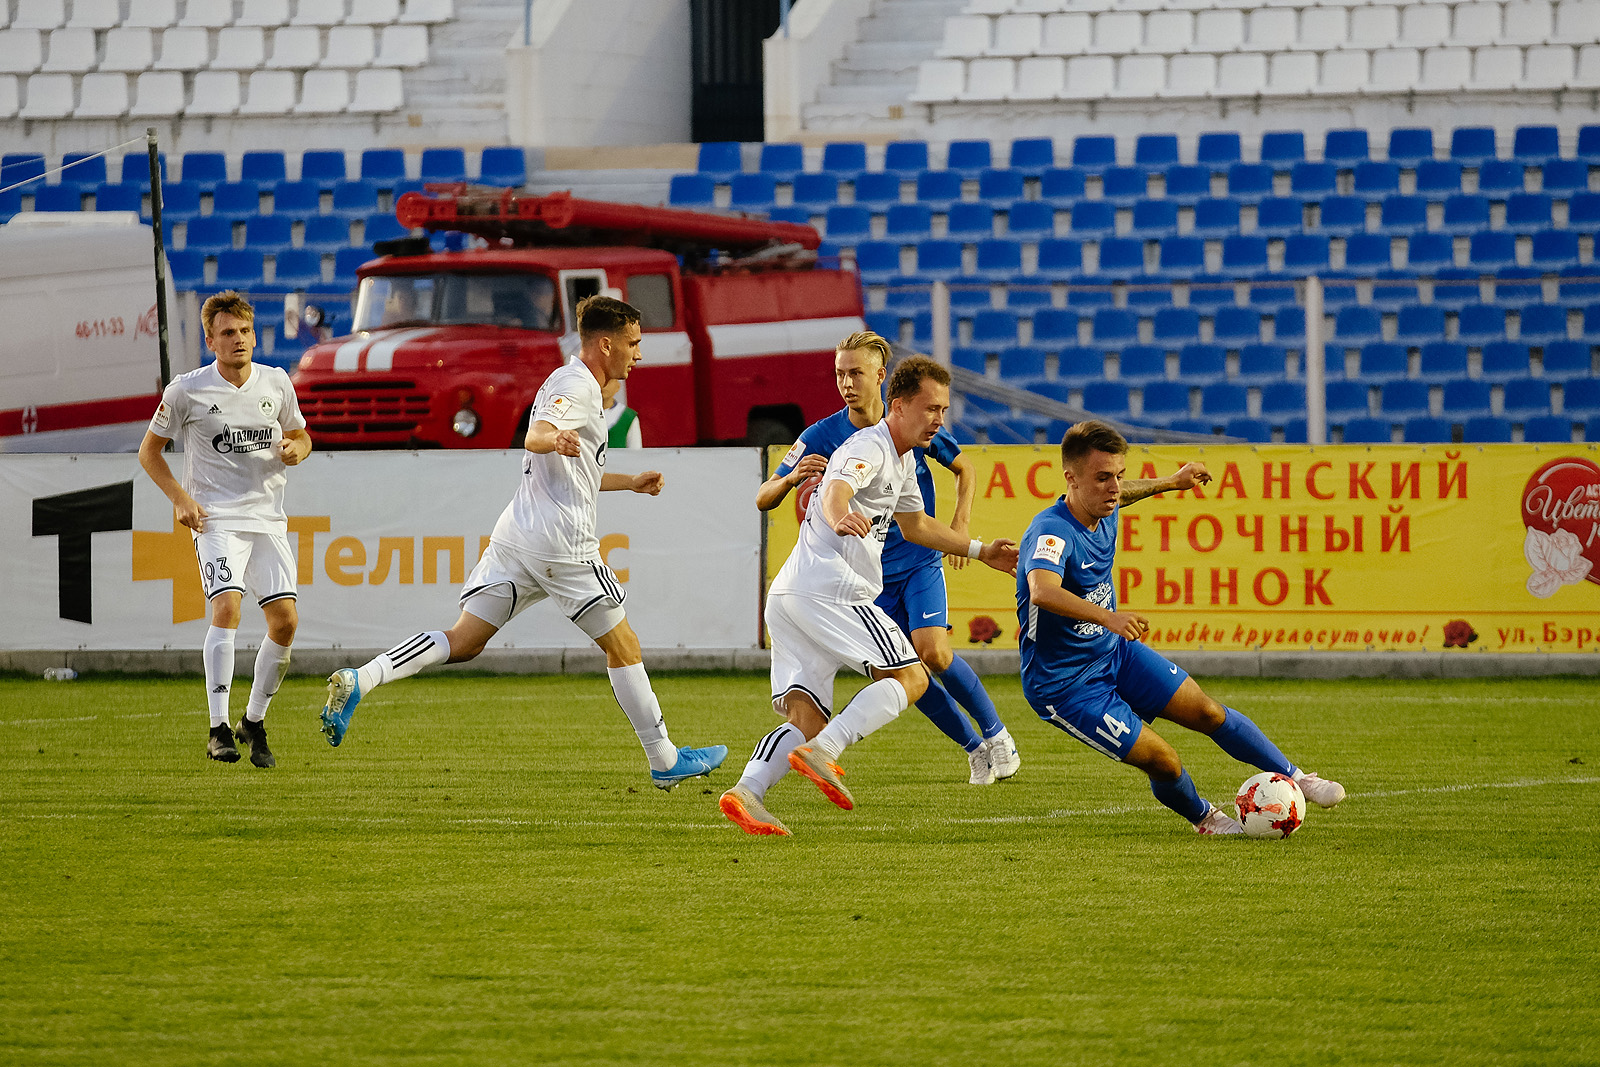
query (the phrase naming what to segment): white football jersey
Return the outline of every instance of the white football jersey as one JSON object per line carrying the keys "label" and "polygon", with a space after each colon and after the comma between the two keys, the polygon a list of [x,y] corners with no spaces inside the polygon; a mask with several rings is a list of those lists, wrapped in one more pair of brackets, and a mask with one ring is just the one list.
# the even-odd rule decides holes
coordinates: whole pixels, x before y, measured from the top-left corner
{"label": "white football jersey", "polygon": [[537,394],[530,422],[546,421],[560,430],[576,430],[580,438],[580,456],[568,457],[555,452],[537,454],[523,450],[523,476],[514,497],[501,514],[491,538],[545,561],[587,562],[598,558],[597,498],[606,461],[608,434],[602,410],[601,389],[592,372],[580,361],[560,367],[550,375]]}
{"label": "white football jersey", "polygon": [[[795,594],[841,603],[871,602],[881,594],[883,582],[881,556],[890,523],[897,513],[924,511],[924,504],[916,474],[915,450],[897,453],[886,421],[854,433],[833,453],[800,529],[798,541],[772,585],[770,592]],[[824,520],[821,495],[831,481],[845,479],[855,491],[848,508],[868,518],[872,531],[864,537],[838,535]]]}
{"label": "white football jersey", "polygon": [[283,499],[287,468],[277,454],[277,444],[287,432],[306,428],[289,375],[283,369],[254,363],[244,386],[234,387],[212,363],[170,381],[148,429],[157,436],[181,442],[184,455],[183,488],[207,511],[207,529],[282,533],[286,522]]}

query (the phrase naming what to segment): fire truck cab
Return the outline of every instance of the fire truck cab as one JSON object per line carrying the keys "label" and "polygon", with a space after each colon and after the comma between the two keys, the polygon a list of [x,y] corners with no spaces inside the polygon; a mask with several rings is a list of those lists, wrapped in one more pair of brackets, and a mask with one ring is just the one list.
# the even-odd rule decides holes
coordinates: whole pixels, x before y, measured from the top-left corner
{"label": "fire truck cab", "polygon": [[462,252],[433,252],[424,237],[378,245],[381,256],[359,268],[352,335],[316,345],[304,354],[293,377],[304,415],[321,447],[520,447],[534,397],[547,375],[577,351],[574,312],[582,298],[601,292],[627,300],[642,312],[642,357],[625,384],[621,400],[637,412],[645,446],[788,442],[807,424],[838,408],[830,357],[838,341],[863,327],[860,283],[853,272],[816,266],[817,231],[791,223],[572,199],[569,194],[529,197],[457,188],[402,197],[396,209],[402,225],[468,232],[489,245]]}

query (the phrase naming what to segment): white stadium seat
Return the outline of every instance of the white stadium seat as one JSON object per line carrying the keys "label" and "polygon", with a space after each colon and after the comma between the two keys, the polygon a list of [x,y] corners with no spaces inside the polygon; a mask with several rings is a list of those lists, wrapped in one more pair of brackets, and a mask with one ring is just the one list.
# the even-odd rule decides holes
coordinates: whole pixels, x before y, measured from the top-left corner
{"label": "white stadium seat", "polygon": [[1511,89],[1518,86],[1523,78],[1523,57],[1521,48],[1513,46],[1485,47],[1474,50],[1472,79],[1468,87],[1483,90]]}
{"label": "white stadium seat", "polygon": [[1015,87],[1015,76],[1014,61],[1008,58],[994,57],[973,59],[967,63],[967,85],[960,99],[974,101],[1004,101],[1013,94]]}
{"label": "white stadium seat", "polygon": [[148,69],[154,61],[154,36],[149,28],[128,28],[124,27],[108,30],[105,39],[105,51],[99,70],[136,73]]}
{"label": "white stadium seat", "polygon": [[1318,90],[1323,93],[1346,94],[1360,93],[1369,83],[1369,57],[1367,51],[1356,49],[1326,52],[1322,58],[1322,67]]}
{"label": "white stadium seat", "polygon": [[296,79],[293,72],[282,70],[258,70],[251,73],[248,80],[247,95],[239,110],[240,114],[272,114],[285,115],[293,111],[296,101]]}
{"label": "white stadium seat", "polygon": [[1418,89],[1425,91],[1460,91],[1471,78],[1469,49],[1457,47],[1429,48],[1423,52],[1421,77]]}
{"label": "white stadium seat", "polygon": [[271,56],[265,66],[272,69],[301,69],[316,66],[322,57],[321,32],[315,27],[284,27],[274,31]]}
{"label": "white stadium seat", "polygon": [[344,21],[346,10],[346,0],[299,0],[294,16],[290,21],[290,25],[303,26],[332,26]]}
{"label": "white stadium seat", "polygon": [[1137,50],[1142,42],[1142,19],[1136,11],[1111,11],[1096,15],[1094,22],[1094,51],[1106,54],[1120,54]]}
{"label": "white stadium seat", "polygon": [[400,21],[404,23],[435,23],[449,21],[454,19],[453,0],[407,0]]}
{"label": "white stadium seat", "polygon": [[1485,45],[1495,43],[1501,36],[1501,5],[1493,2],[1473,2],[1456,5],[1454,12],[1454,32],[1452,38],[1454,42],[1465,45]]}
{"label": "white stadium seat", "polygon": [[216,54],[209,66],[223,70],[253,70],[264,65],[265,53],[265,31],[260,27],[227,27],[219,30],[216,35]]}
{"label": "white stadium seat", "polygon": [[[184,75],[174,71],[150,71],[141,73],[135,78],[134,100],[129,113],[131,117],[170,117],[178,114],[184,110]],[[195,74],[197,98],[201,79],[207,77],[207,71]]]}
{"label": "white stadium seat", "polygon": [[993,43],[989,50],[991,55],[1016,56],[1020,57],[1041,53],[1043,38],[1043,17],[1037,14],[1012,14],[1002,16],[997,19],[993,28]]}
{"label": "white stadium seat", "polygon": [[1548,40],[1554,35],[1554,8],[1550,0],[1513,0],[1503,7],[1503,32],[1500,39],[1504,43],[1540,44]]}
{"label": "white stadium seat", "polygon": [[937,54],[946,57],[963,57],[984,55],[989,46],[991,18],[984,16],[955,16],[946,20],[944,38]]}
{"label": "white stadium seat", "polygon": [[191,115],[231,115],[239,111],[241,103],[240,75],[235,71],[199,71],[194,77],[194,100],[186,112]]}
{"label": "white stadium seat", "polygon": [[17,78],[12,75],[0,75],[0,119],[8,119],[14,117],[19,107],[19,87]]}
{"label": "white stadium seat", "polygon": [[373,63],[375,52],[374,30],[371,26],[359,25],[355,26],[335,26],[328,31],[327,54],[320,65],[357,69],[369,66]]}
{"label": "white stadium seat", "polygon": [[1139,98],[1155,97],[1161,95],[1166,87],[1166,60],[1162,55],[1142,54],[1121,57],[1118,61],[1116,95],[1120,97]]}
{"label": "white stadium seat", "polygon": [[1155,11],[1145,17],[1142,51],[1170,54],[1184,52],[1192,45],[1194,34],[1194,16],[1188,11]]}
{"label": "white stadium seat", "polygon": [[934,59],[922,62],[919,67],[917,85],[910,99],[915,102],[939,102],[956,100],[965,90],[965,62],[958,59]]}
{"label": "white stadium seat", "polygon": [[1575,69],[1575,49],[1569,45],[1531,46],[1526,53],[1526,65],[1521,87],[1531,89],[1558,89],[1573,84]]}
{"label": "white stadium seat", "polygon": [[1222,55],[1219,62],[1216,94],[1220,96],[1253,96],[1262,92],[1266,83],[1266,56],[1260,53],[1235,52]]}
{"label": "white stadium seat", "polygon": [[58,119],[70,116],[74,105],[73,76],[62,73],[42,73],[29,76],[26,88],[26,102],[18,116],[27,119]]}
{"label": "white stadium seat", "polygon": [[1110,95],[1115,88],[1115,61],[1109,55],[1074,56],[1067,60],[1066,79],[1062,95],[1067,98],[1078,99],[1098,99]]}
{"label": "white stadium seat", "polygon": [[1351,9],[1348,44],[1358,48],[1383,48],[1391,46],[1399,37],[1400,16],[1397,7],[1386,5],[1373,5]]}
{"label": "white stadium seat", "polygon": [[1243,11],[1235,9],[1200,11],[1196,16],[1195,33],[1195,46],[1197,50],[1215,53],[1227,52],[1240,48],[1245,40]]}
{"label": "white stadium seat", "polygon": [[1586,44],[1579,49],[1577,67],[1573,80],[1574,87],[1587,88],[1600,88],[1600,44]]}
{"label": "white stadium seat", "polygon": [[[141,28],[164,28],[168,26],[178,24],[177,5],[176,0],[130,0],[128,18],[122,22],[123,26]],[[230,22],[233,15],[231,1],[227,6],[227,17]],[[195,0],[190,0],[188,7],[192,9],[203,5]]]}
{"label": "white stadium seat", "polygon": [[1406,48],[1373,51],[1371,59],[1371,74],[1368,88],[1370,92],[1381,94],[1408,92],[1415,88],[1420,77],[1420,55],[1416,49]]}
{"label": "white stadium seat", "polygon": [[1205,97],[1215,89],[1217,73],[1217,57],[1212,54],[1190,54],[1171,57],[1168,64],[1165,95],[1172,97]]}
{"label": "white stadium seat", "polygon": [[0,72],[18,74],[32,73],[40,68],[43,57],[42,34],[37,30],[27,29],[0,30]]}
{"label": "white stadium seat", "polygon": [[987,15],[992,14],[997,15],[1009,13],[1017,7],[1009,0],[972,0],[963,7],[963,14],[969,14],[973,15],[982,14]]}
{"label": "white stadium seat", "polygon": [[66,25],[70,27],[86,28],[94,30],[106,30],[121,23],[119,0],[74,0],[72,7],[72,14]]}
{"label": "white stadium seat", "polygon": [[1057,98],[1061,94],[1065,84],[1065,60],[1058,56],[1027,57],[1018,62],[1016,100],[1049,100]]}
{"label": "white stadium seat", "polygon": [[1248,23],[1249,27],[1247,42],[1250,49],[1258,51],[1275,51],[1293,47],[1297,35],[1295,11],[1278,8],[1260,8],[1250,12]]}
{"label": "white stadium seat", "polygon": [[391,69],[369,69],[357,71],[355,75],[355,91],[348,109],[352,113],[367,113],[376,114],[398,111],[404,104],[402,81],[399,71]]}
{"label": "white stadium seat", "polygon": [[16,14],[12,22],[13,28],[26,29],[55,29],[65,24],[65,0],[16,0],[15,10]]}
{"label": "white stadium seat", "polygon": [[350,103],[350,71],[342,70],[316,70],[307,72],[304,77],[301,99],[294,109],[297,114],[331,114],[345,111]]}
{"label": "white stadium seat", "polygon": [[351,0],[350,10],[345,19],[345,24],[384,25],[396,22],[400,16],[399,0]]}
{"label": "white stadium seat", "polygon": [[89,28],[56,29],[49,36],[47,57],[40,69],[47,72],[59,72],[80,73],[92,70],[95,66],[95,31]]}
{"label": "white stadium seat", "polygon": [[1067,56],[1081,54],[1088,50],[1092,42],[1092,16],[1083,12],[1051,14],[1045,18],[1041,53],[1047,55]]}
{"label": "white stadium seat", "polygon": [[237,25],[251,25],[269,27],[274,27],[287,24],[289,20],[289,0],[243,0],[243,6],[237,21]]}
{"label": "white stadium seat", "polygon": [[420,25],[392,25],[383,28],[380,35],[378,53],[372,64],[379,67],[415,67],[424,65],[428,60],[428,28]]}
{"label": "white stadium seat", "polygon": [[119,73],[92,73],[82,76],[79,87],[79,101],[73,115],[78,118],[118,118],[128,113],[130,106],[127,75]]}
{"label": "white stadium seat", "polygon": [[1347,11],[1342,8],[1307,8],[1301,12],[1301,22],[1298,42],[1302,49],[1318,51],[1342,46],[1349,37]]}
{"label": "white stadium seat", "polygon": [[1313,52],[1284,52],[1271,55],[1268,72],[1268,83],[1265,92],[1277,95],[1307,95],[1316,87],[1318,78],[1317,57]]}
{"label": "white stadium seat", "polygon": [[219,28],[233,24],[234,6],[232,0],[187,0],[184,16],[177,25],[212,28]]}
{"label": "white stadium seat", "polygon": [[1556,8],[1554,40],[1574,44],[1582,44],[1600,40],[1600,0],[1562,0]]}
{"label": "white stadium seat", "polygon": [[198,28],[174,28],[163,31],[159,54],[152,68],[158,70],[196,70],[207,66],[210,58],[209,35],[206,30]]}
{"label": "white stadium seat", "polygon": [[1450,12],[1446,5],[1430,3],[1409,3],[1401,10],[1401,32],[1399,41],[1401,45],[1419,48],[1438,46],[1450,38]]}

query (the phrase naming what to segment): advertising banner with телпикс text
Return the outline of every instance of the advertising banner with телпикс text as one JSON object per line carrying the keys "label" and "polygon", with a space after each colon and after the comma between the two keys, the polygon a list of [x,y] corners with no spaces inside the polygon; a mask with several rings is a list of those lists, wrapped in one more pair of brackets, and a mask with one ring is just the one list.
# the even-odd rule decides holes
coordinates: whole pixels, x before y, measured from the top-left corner
{"label": "advertising banner with \u0442\u0435\u043b\u043f\u0438\u043a\u0441 text", "polygon": [[[1150,619],[1149,643],[1159,650],[1198,650],[1600,652],[1600,445],[1134,445],[1126,456],[1128,479],[1168,477],[1189,461],[1205,462],[1213,480],[1205,487],[1150,497],[1122,509],[1115,576],[1118,605]],[[971,536],[1019,540],[1032,518],[1066,491],[1058,448],[1042,446],[968,446],[963,453],[978,473]],[[1016,648],[1018,628],[1013,580],[974,562],[959,570],[946,565],[954,648]],[[795,542],[800,504],[811,496],[807,486],[769,514],[768,581],[775,575]],[[934,462],[938,517],[949,521],[955,493],[952,474]]]}

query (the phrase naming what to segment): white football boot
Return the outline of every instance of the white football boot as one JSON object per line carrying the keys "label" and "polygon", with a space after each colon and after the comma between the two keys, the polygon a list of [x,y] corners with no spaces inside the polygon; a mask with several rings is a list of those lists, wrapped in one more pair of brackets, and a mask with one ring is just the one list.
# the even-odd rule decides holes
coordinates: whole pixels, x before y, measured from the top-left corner
{"label": "white football boot", "polygon": [[1295,771],[1294,780],[1308,800],[1324,808],[1332,808],[1345,799],[1346,791],[1342,785],[1334,781],[1322,779],[1314,772]]}
{"label": "white football boot", "polygon": [[991,762],[988,745],[984,743],[968,753],[971,772],[969,780],[970,785],[986,785],[991,784],[997,780]]}
{"label": "white football boot", "polygon": [[1021,761],[1014,742],[1007,729],[1003,729],[985,743],[996,780],[1004,780],[1012,777],[1020,771]]}
{"label": "white football boot", "polygon": [[1195,832],[1202,835],[1242,835],[1245,831],[1240,823],[1213,804],[1206,815],[1194,825]]}

